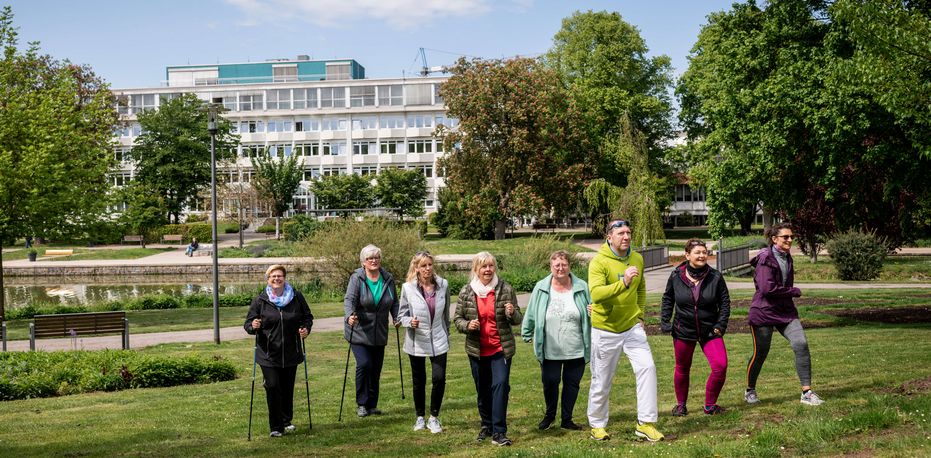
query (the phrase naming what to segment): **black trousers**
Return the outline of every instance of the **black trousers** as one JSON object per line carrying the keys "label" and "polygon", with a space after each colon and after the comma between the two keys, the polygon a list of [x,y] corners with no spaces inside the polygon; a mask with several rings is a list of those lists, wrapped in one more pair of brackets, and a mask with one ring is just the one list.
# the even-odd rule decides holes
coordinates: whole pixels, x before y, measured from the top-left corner
{"label": "black trousers", "polygon": [[[431,379],[432,383],[430,411],[431,415],[438,418],[445,391],[445,377],[447,361],[447,353],[430,357],[432,373]],[[409,355],[411,366],[413,393],[416,415],[419,416],[425,416],[425,396],[426,374],[425,361],[427,357]]]}
{"label": "black trousers", "polygon": [[510,387],[509,382],[511,359],[504,357],[503,352],[499,352],[491,356],[478,358],[469,356],[472,373],[476,387],[478,408],[482,426],[490,430],[495,434],[506,434],[507,430],[506,418]]}
{"label": "black trousers", "polygon": [[373,346],[357,344],[351,344],[351,348],[356,360],[356,401],[357,405],[372,409],[377,407],[379,395],[380,378],[384,360],[385,346]]}
{"label": "black trousers", "polygon": [[551,360],[545,359],[541,364],[541,371],[543,390],[546,407],[545,417],[555,419],[557,400],[559,393],[560,377],[562,380],[563,387],[561,399],[561,421],[565,423],[572,420],[574,407],[580,390],[579,385],[584,372],[585,364],[585,358],[580,358],[569,360]]}
{"label": "black trousers", "polygon": [[287,367],[274,367],[260,366],[264,377],[263,385],[266,393],[270,431],[284,432],[284,427],[291,424],[293,416],[293,400],[294,386],[297,366]]}

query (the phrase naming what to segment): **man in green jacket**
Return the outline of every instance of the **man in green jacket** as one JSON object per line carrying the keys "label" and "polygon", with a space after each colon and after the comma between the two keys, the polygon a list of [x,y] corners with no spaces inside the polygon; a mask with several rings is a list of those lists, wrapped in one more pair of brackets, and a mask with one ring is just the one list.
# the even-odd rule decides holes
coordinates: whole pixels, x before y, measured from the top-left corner
{"label": "man in green jacket", "polygon": [[638,422],[635,429],[635,434],[650,441],[660,441],[664,436],[654,427],[658,417],[657,385],[656,368],[642,323],[646,299],[646,284],[642,274],[644,264],[642,256],[631,249],[631,228],[628,221],[616,220],[609,223],[606,229],[606,241],[590,263],[588,281],[593,302],[591,314],[592,327],[591,336],[591,381],[587,413],[591,429],[591,439],[605,440],[610,437],[606,430],[609,414],[609,401],[611,385],[621,352],[625,353],[631,363],[636,379]]}

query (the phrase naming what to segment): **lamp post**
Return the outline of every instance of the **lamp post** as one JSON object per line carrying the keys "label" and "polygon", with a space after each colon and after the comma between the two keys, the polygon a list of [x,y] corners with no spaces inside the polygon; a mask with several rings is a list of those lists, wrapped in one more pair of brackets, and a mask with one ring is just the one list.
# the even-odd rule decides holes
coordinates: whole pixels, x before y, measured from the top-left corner
{"label": "lamp post", "polygon": [[213,274],[213,311],[214,333],[214,340],[216,344],[220,344],[218,284],[218,256],[217,209],[216,172],[215,137],[218,131],[217,118],[217,106],[211,103],[208,107],[208,118],[207,129],[211,138],[210,152],[211,158],[211,199],[213,248],[212,252]]}

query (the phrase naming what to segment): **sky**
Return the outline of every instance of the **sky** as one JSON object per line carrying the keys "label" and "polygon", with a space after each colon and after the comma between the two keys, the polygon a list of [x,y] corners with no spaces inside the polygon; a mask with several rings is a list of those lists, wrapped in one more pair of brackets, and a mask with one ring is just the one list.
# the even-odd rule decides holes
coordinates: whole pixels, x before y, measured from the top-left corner
{"label": "sky", "polygon": [[560,29],[562,19],[579,10],[618,11],[625,21],[637,27],[653,55],[669,55],[677,77],[688,67],[687,56],[708,13],[729,9],[733,0],[617,0],[613,1],[531,0],[85,0],[0,0],[1,5],[11,5],[21,45],[37,40],[43,53],[90,66],[116,89],[164,85],[166,67],[172,65],[258,62],[276,58],[293,58],[302,53],[314,59],[353,58],[365,68],[367,78],[386,78],[417,74],[422,65],[419,49],[424,47],[428,66],[450,65],[459,57],[501,58],[515,56],[539,56],[551,48],[553,35]]}

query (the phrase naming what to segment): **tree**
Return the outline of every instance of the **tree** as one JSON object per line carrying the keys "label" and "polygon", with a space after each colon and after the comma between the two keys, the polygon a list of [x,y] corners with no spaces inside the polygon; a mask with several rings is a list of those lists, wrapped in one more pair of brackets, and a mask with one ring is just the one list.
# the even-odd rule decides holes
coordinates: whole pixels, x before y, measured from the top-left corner
{"label": "tree", "polygon": [[377,177],[374,192],[375,196],[379,201],[381,206],[392,208],[398,208],[398,218],[403,220],[404,213],[414,217],[422,216],[424,212],[424,202],[427,192],[426,178],[420,170],[405,170],[388,168],[381,171]]}
{"label": "tree", "polygon": [[[40,54],[38,43],[31,43],[25,51],[18,49],[18,30],[13,24],[13,11],[8,5],[0,11],[0,45],[3,49],[0,65],[0,246],[23,236],[58,237],[81,233],[86,227],[96,222],[106,209],[107,200],[99,197],[106,194],[110,185],[107,173],[114,161],[112,146],[113,132],[118,123],[118,116],[114,108],[113,97],[106,84],[88,68]],[[3,299],[0,294],[0,321],[5,317]],[[2,289],[2,262],[0,262],[0,289]]]}
{"label": "tree", "polygon": [[[138,114],[137,119],[143,130],[132,150],[132,158],[135,164],[135,179],[163,198],[167,209],[167,222],[179,223],[180,214],[186,207],[194,205],[198,192],[210,186],[210,136],[207,130],[208,104],[189,93],[169,100],[162,99],[159,110],[148,110]],[[218,120],[218,132],[216,138],[216,158],[218,162],[233,158],[233,149],[239,137],[233,134],[230,121],[220,116]]]}
{"label": "tree", "polygon": [[316,198],[318,206],[324,209],[365,209],[373,207],[375,199],[373,188],[369,180],[359,175],[351,174],[347,175],[332,175],[323,177],[313,182],[311,188]]}
{"label": "tree", "polygon": [[258,155],[251,160],[255,171],[255,177],[253,182],[257,190],[272,201],[273,211],[276,221],[276,238],[280,238],[280,218],[292,205],[294,194],[297,190],[303,177],[302,167],[299,163],[296,155],[276,159],[267,154]]}
{"label": "tree", "polygon": [[591,149],[585,149],[582,130],[576,129],[579,111],[569,100],[559,84],[557,74],[533,59],[518,58],[507,60],[459,60],[452,70],[453,76],[442,85],[441,94],[447,105],[449,115],[460,120],[458,130],[443,133],[447,154],[442,161],[447,173],[446,183],[457,198],[468,199],[463,206],[474,206],[476,201],[486,208],[493,208],[494,238],[503,239],[508,219],[515,215],[515,204],[540,199],[546,207],[558,213],[574,207],[584,179],[591,174],[587,155]]}
{"label": "tree", "polygon": [[145,247],[147,229],[158,226],[164,222],[164,216],[167,210],[161,196],[151,193],[149,189],[137,181],[132,181],[118,191],[118,195],[126,204],[126,208],[120,215],[119,219],[120,223],[142,237],[142,247]]}

